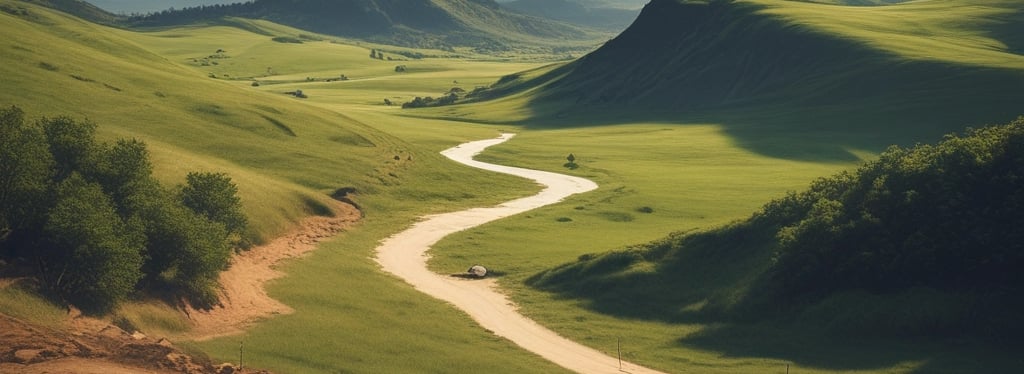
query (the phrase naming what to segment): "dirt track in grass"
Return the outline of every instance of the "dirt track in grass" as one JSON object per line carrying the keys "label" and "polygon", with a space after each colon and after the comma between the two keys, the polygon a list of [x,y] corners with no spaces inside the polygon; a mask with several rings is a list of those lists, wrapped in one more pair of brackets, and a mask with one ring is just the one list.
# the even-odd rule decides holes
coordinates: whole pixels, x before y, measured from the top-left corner
{"label": "dirt track in grass", "polygon": [[293,313],[292,308],[270,297],[267,293],[264,286],[266,282],[286,275],[275,268],[278,263],[287,259],[299,257],[317,248],[318,243],[333,236],[346,229],[361,218],[361,213],[352,205],[336,202],[332,207],[336,217],[322,217],[318,216],[307,218],[294,230],[264,245],[253,248],[234,257],[229,269],[221,273],[220,282],[222,289],[220,295],[221,305],[209,310],[186,308],[186,313],[194,326],[186,337],[195,340],[205,340],[242,333],[251,326],[261,320],[276,315]]}
{"label": "dirt track in grass", "polygon": [[571,195],[590,191],[597,188],[596,184],[586,179],[554,173],[484,163],[471,159],[486,148],[509,140],[514,134],[504,134],[498,138],[467,143],[441,152],[448,158],[467,165],[487,170],[520,176],[534,180],[547,187],[536,195],[507,202],[494,207],[474,209],[426,217],[412,227],[385,240],[377,249],[377,260],[385,270],[403,279],[420,291],[451,303],[468,314],[484,328],[558,365],[580,373],[660,373],[625,361],[620,364],[618,359],[560,336],[517,312],[517,308],[499,289],[493,280],[474,280],[433,273],[427,269],[427,252],[432,245],[447,235],[502,218],[558,202]]}

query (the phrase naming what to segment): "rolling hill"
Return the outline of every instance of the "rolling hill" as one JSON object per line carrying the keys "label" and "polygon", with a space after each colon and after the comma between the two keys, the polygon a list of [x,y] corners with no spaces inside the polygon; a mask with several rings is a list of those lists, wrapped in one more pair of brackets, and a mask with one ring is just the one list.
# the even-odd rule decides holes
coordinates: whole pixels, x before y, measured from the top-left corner
{"label": "rolling hill", "polygon": [[[22,2],[3,0],[0,7],[19,11],[0,13],[0,27],[9,37],[0,46],[4,53],[0,69],[6,89],[0,92],[0,104],[23,108],[30,117],[68,115],[99,123],[101,140],[125,137],[145,140],[154,160],[156,175],[169,184],[180,183],[187,170],[216,170],[228,173],[238,183],[247,214],[253,218],[253,237],[258,240],[275,236],[310,214],[327,214],[325,202],[336,188],[353,187],[365,192],[377,191],[405,167],[393,162],[380,163],[411,148],[408,144],[347,117],[299,103],[294,97],[248,89],[248,85],[210,78],[206,73],[187,67],[184,59],[173,61],[137,44],[139,34],[98,25],[51,10]],[[253,48],[280,46],[268,37],[225,27],[220,35],[255,36]],[[337,46],[338,54],[353,53],[359,61],[367,60],[364,48]],[[215,40],[207,54],[224,44]]]}
{"label": "rolling hill", "polygon": [[566,24],[508,11],[492,0],[351,0],[337,1],[315,0],[286,1],[276,0],[259,0],[253,2],[188,8],[175,11],[166,11],[135,18],[130,23],[136,26],[156,26],[179,25],[219,19],[226,16],[263,19],[306,30],[331,35],[364,39],[389,44],[434,48],[473,47],[481,51],[503,51],[518,45],[536,45],[569,47],[591,46],[609,35]]}
{"label": "rolling hill", "polygon": [[[378,128],[400,128],[409,121],[371,115],[372,124],[309,103],[319,98],[283,94],[300,83],[323,87],[338,86],[343,82],[307,82],[304,77],[349,74],[354,84],[372,77],[395,76],[392,63],[369,59],[369,48],[325,41],[300,44],[274,42],[274,35],[296,35],[297,30],[263,21],[249,21],[246,28],[222,26],[169,28],[156,32],[138,32],[98,25],[45,7],[16,0],[0,0],[0,29],[7,38],[0,42],[0,72],[3,76],[0,105],[24,109],[28,121],[63,116],[96,123],[98,140],[135,139],[145,142],[156,178],[169,187],[183,183],[188,171],[223,172],[233,179],[252,230],[245,235],[259,243],[295,229],[305,217],[335,215],[333,198],[356,200],[366,215],[357,227],[306,259],[289,261],[287,267],[328,265],[329,270],[288,271],[292,274],[334,278],[329,280],[289,279],[313,282],[306,285],[276,284],[273,297],[297,290],[327,291],[334,294],[281,300],[297,311],[271,320],[284,323],[282,333],[259,334],[269,339],[263,344],[246,337],[246,367],[268,367],[277,372],[344,371],[370,372],[473,371],[558,372],[556,367],[474,326],[469,318],[380,272],[370,253],[378,241],[424,214],[497,203],[535,189],[532,183],[453,166],[438,151],[468,139],[486,138],[498,132],[496,127],[453,125],[433,133],[429,141],[413,144]],[[5,257],[0,263],[0,311],[31,320],[52,318],[52,328],[65,328],[67,309],[39,297],[30,279],[12,283],[9,276],[22,277],[18,264],[25,261]],[[148,333],[180,341],[191,325],[186,315],[163,302],[142,296],[112,316]],[[352,364],[385,347],[398,350],[403,360],[375,360]],[[249,79],[235,80],[225,77],[254,68],[265,85],[255,88]],[[224,71],[213,70],[192,62],[213,55]],[[216,352],[217,341],[190,344],[194,351]],[[280,338],[301,336],[301,341],[323,341],[318,350]],[[416,90],[418,83],[402,81],[386,91]],[[362,94],[383,111],[378,94]],[[339,330],[359,339],[333,340]],[[306,358],[295,362],[289,349]],[[489,81],[495,75],[479,68]],[[453,335],[472,337],[452,342]],[[426,318],[407,318],[409,311]]]}
{"label": "rolling hill", "polygon": [[44,6],[59,10],[83,19],[102,24],[113,24],[119,21],[119,17],[86,1],[80,0],[27,0],[25,2]]}
{"label": "rolling hill", "polygon": [[552,19],[585,26],[597,29],[620,32],[629,26],[636,18],[639,13],[638,9],[626,9],[614,7],[606,4],[575,0],[516,0],[501,4],[505,7],[525,14]]}
{"label": "rolling hill", "polygon": [[1024,98],[1024,56],[1020,55],[1024,14],[1017,1],[998,0],[967,2],[960,0],[937,0],[877,6],[848,6],[788,1],[735,0],[701,2],[672,0],[656,0],[646,6],[634,25],[599,49],[571,63],[506,77],[492,88],[492,95],[525,101],[532,114],[531,123],[558,124],[566,117],[670,120],[729,117],[743,123],[784,123],[786,129],[828,128],[870,131],[898,127],[915,136],[937,136],[971,124],[1005,122],[1024,111],[1020,104]]}

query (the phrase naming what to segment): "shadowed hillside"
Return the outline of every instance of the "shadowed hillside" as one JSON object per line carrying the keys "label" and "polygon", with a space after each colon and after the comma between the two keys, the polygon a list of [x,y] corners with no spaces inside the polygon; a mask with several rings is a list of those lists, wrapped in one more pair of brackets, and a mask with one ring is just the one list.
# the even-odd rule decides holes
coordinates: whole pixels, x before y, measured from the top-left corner
{"label": "shadowed hillside", "polygon": [[595,43],[606,35],[585,30],[570,25],[507,11],[492,0],[348,0],[338,1],[316,0],[287,1],[279,0],[258,0],[253,2],[197,7],[173,11],[165,11],[132,19],[131,24],[138,26],[159,26],[188,24],[219,19],[227,16],[263,19],[323,34],[359,38],[398,45],[437,48],[449,48],[459,46],[469,46],[485,51],[499,51],[509,49],[511,45],[532,44],[553,44],[569,42],[570,46],[583,42]]}
{"label": "shadowed hillside", "polygon": [[[60,10],[67,13],[83,19],[102,24],[112,24],[119,21],[119,17],[98,7],[86,1],[80,0],[24,0],[28,3],[32,3]],[[15,9],[18,7],[10,7],[10,9]],[[7,11],[7,6],[3,11]]]}
{"label": "shadowed hillside", "polygon": [[610,31],[619,32],[625,29],[634,21],[639,11],[610,7],[606,5],[576,0],[515,0],[502,5],[522,13],[539,17],[543,17]]}
{"label": "shadowed hillside", "polygon": [[621,35],[585,57],[531,78],[507,77],[493,87],[493,95],[525,94],[534,115],[529,123],[563,125],[573,118],[614,120],[709,120],[725,124],[742,142],[750,126],[765,127],[777,124],[780,132],[827,128],[865,132],[898,129],[902,140],[930,138],[974,124],[1009,121],[1024,110],[1020,104],[1024,99],[1024,57],[1019,54],[1024,11],[1012,1],[971,2],[972,8],[962,1],[950,0],[869,7],[856,7],[780,1],[726,1],[692,2],[676,0],[654,0],[642,12],[637,21]]}

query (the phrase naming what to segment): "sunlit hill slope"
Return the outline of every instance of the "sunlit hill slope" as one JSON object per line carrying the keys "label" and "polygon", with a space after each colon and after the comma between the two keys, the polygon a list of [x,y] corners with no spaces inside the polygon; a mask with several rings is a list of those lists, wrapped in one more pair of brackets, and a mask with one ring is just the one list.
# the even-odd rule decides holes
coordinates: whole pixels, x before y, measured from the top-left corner
{"label": "sunlit hill slope", "polygon": [[[311,214],[329,214],[326,205],[334,189],[352,186],[366,193],[399,180],[407,166],[393,160],[394,155],[409,152],[409,145],[341,115],[302,104],[299,98],[259,91],[237,82],[218,80],[153,53],[132,41],[136,34],[100,26],[41,7],[7,0],[1,2],[0,27],[6,37],[0,44],[3,58],[0,67],[5,89],[0,92],[1,105],[22,107],[31,117],[64,115],[91,120],[100,126],[100,136],[108,140],[118,137],[137,138],[146,142],[153,156],[157,176],[169,183],[180,183],[188,171],[200,170],[226,172],[238,183],[243,201],[254,225],[251,235],[262,239],[279,233],[301,217]],[[268,35],[262,43],[277,45]]]}

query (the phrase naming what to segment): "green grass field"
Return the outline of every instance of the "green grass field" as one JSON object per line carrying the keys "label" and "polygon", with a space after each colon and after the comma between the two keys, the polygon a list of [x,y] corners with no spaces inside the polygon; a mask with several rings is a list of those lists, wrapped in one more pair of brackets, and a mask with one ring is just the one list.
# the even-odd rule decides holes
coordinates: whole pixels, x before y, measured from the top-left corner
{"label": "green grass field", "polygon": [[[21,106],[31,115],[70,115],[96,121],[104,138],[137,137],[149,143],[159,178],[177,184],[189,170],[225,171],[236,180],[256,239],[270,238],[317,211],[335,188],[354,187],[367,216],[355,228],[326,243],[309,256],[284,265],[289,276],[271,283],[270,293],[295,309],[297,313],[265,320],[244,335],[187,344],[212,356],[215,362],[236,360],[240,341],[245,343],[246,365],[282,372],[559,372],[559,368],[479,328],[467,316],[381,272],[371,258],[375,244],[426,214],[492,204],[537,191],[537,186],[523,180],[469,169],[444,160],[437,152],[461,142],[495,136],[501,130],[521,134],[481,156],[486,161],[568,173],[594,179],[602,188],[559,204],[454,235],[436,246],[431,267],[442,273],[459,272],[478,262],[501,274],[500,282],[528,315],[568,337],[613,355],[620,340],[625,359],[671,372],[786,372],[788,364],[796,372],[944,372],[1001,371],[1016,364],[1010,352],[935,343],[821,341],[800,332],[623,318],[601,313],[583,302],[532,289],[523,282],[539,272],[593,254],[659,239],[675,231],[706,230],[745,217],[769,200],[875,155],[891,138],[931,142],[899,127],[871,134],[816,126],[831,113],[823,112],[795,124],[785,108],[669,121],[579,115],[559,119],[559,106],[531,103],[531,90],[497,102],[411,111],[384,105],[385,97],[399,104],[416,96],[439,96],[454,87],[466,89],[489,85],[505,75],[540,68],[524,76],[537,76],[552,68],[537,56],[512,61],[475,55],[456,59],[440,51],[417,51],[442,57],[403,61],[370,60],[368,48],[399,49],[340,40],[309,41],[299,44],[273,42],[273,35],[297,35],[300,31],[260,21],[233,20],[227,24],[135,32],[95,26],[20,2],[0,0],[0,5],[26,7],[31,16],[0,15],[0,27],[5,33],[0,104]],[[1017,68],[1018,60],[990,50],[989,39],[953,27],[949,39],[962,48],[939,57],[954,60],[960,52],[976,56],[967,63]],[[142,328],[174,334],[181,330],[179,318],[144,303],[128,305],[121,314]],[[831,14],[812,5],[785,3],[765,10],[830,25]],[[973,19],[968,8],[943,19],[909,15],[926,33],[952,19]],[[840,34],[874,21],[868,9],[829,30]],[[855,36],[884,49],[891,47],[875,35],[862,33]],[[578,170],[562,167],[569,152],[577,156]],[[310,98],[300,100],[284,93],[300,89]],[[528,121],[539,114],[547,117],[543,126]],[[907,59],[919,58],[920,49],[906,52]],[[407,65],[406,73],[395,72],[395,65]],[[325,82],[344,74],[350,80]],[[6,313],[18,308],[0,302]]]}

